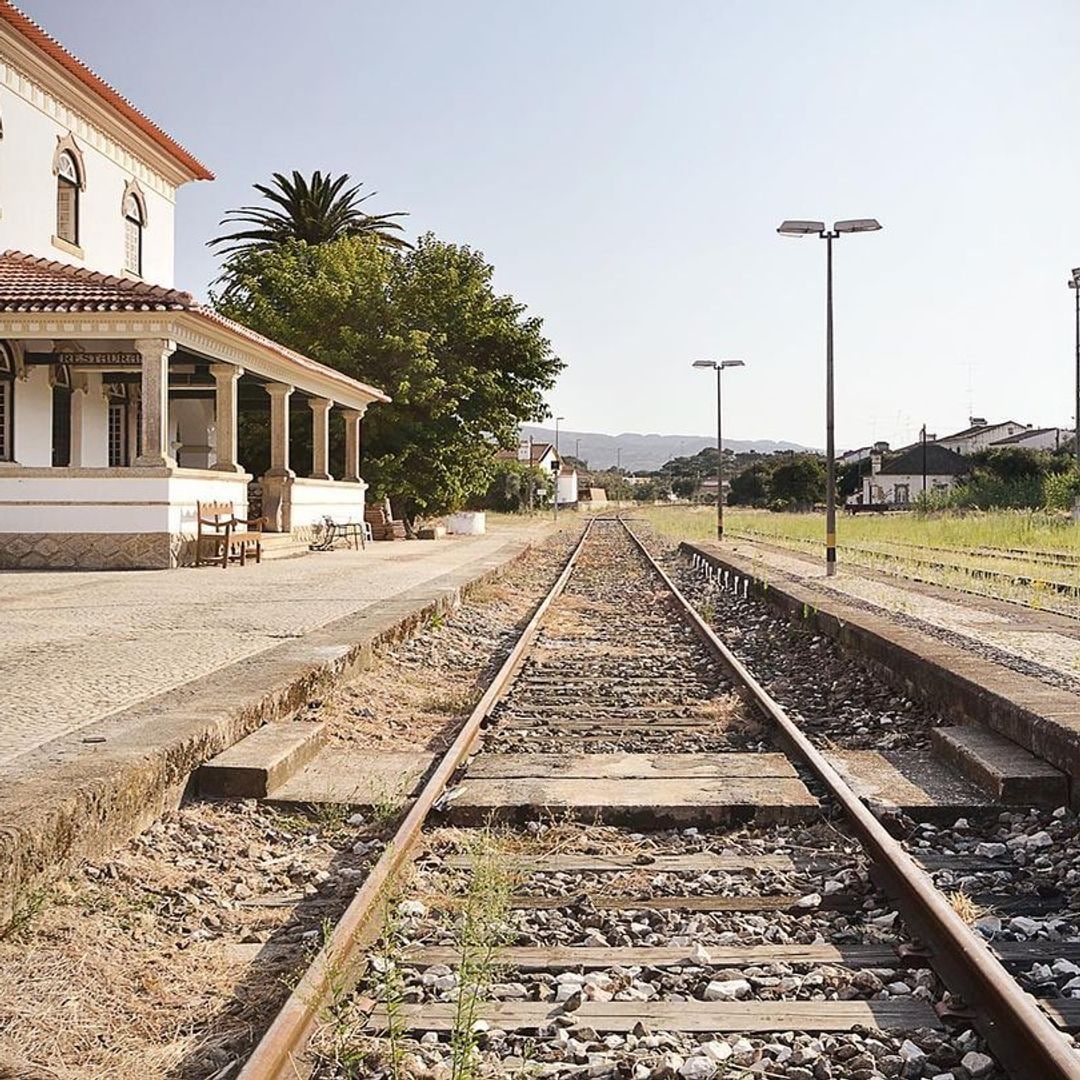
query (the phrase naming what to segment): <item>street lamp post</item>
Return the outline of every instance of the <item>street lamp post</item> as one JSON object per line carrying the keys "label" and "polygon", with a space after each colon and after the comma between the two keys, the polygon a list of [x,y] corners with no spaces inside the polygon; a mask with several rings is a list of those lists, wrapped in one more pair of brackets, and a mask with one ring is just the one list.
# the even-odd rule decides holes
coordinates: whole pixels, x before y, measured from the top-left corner
{"label": "street lamp post", "polygon": [[562,467],[560,451],[559,429],[559,425],[566,417],[555,417],[555,435],[556,465],[554,491],[554,519],[557,523],[558,518],[559,498],[558,485]]}
{"label": "street lamp post", "polygon": [[723,456],[722,433],[722,371],[727,368],[745,366],[744,361],[740,359],[724,359],[718,360],[703,359],[694,361],[692,367],[700,369],[714,369],[716,373],[717,451],[717,539],[722,541],[723,537]]}
{"label": "street lamp post", "polygon": [[833,299],[832,291],[832,244],[840,235],[881,230],[881,225],[875,218],[836,221],[830,231],[821,221],[786,220],[777,228],[778,233],[787,236],[800,236],[815,235],[827,241],[826,375],[826,484],[826,575],[835,575],[836,561],[836,473],[834,423]]}

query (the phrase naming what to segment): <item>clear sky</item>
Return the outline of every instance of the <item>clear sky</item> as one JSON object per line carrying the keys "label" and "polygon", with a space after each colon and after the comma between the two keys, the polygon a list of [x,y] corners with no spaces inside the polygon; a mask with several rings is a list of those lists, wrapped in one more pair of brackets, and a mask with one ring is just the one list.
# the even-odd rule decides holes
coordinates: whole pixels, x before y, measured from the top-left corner
{"label": "clear sky", "polygon": [[939,436],[966,426],[968,414],[1050,425],[1071,422],[1073,325],[1068,270],[1080,262],[1080,5],[1073,0],[832,0],[816,4],[798,0],[490,0],[351,2],[344,0],[190,0],[133,5],[119,0],[21,0],[27,11],[211,167],[219,179],[180,190],[177,283],[201,293],[216,271],[205,245],[225,209],[250,201],[250,184],[278,171],[344,170],[379,192],[372,210],[409,210],[408,228],[480,247],[497,268],[497,283],[540,314],[567,368],[550,402],[578,430],[698,433],[713,430],[714,414],[709,377],[688,367],[697,355],[742,356],[749,366],[726,379],[725,432],[733,438],[785,438],[820,447],[824,439],[824,243],[776,236],[780,219],[877,216],[884,232],[841,239],[835,251],[838,442],[842,448],[880,439],[910,441],[923,421]]}

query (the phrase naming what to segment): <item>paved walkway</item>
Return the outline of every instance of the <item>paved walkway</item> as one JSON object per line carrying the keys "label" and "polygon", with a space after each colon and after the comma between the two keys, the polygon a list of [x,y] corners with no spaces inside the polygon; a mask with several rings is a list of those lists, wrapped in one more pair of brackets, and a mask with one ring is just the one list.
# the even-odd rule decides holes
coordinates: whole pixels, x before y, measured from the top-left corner
{"label": "paved walkway", "polygon": [[945,634],[955,643],[984,654],[993,649],[1000,659],[1014,657],[1029,674],[1040,675],[1038,669],[1074,680],[1080,679],[1080,621],[1030,607],[954,591],[944,587],[890,578],[869,569],[841,565],[836,576],[827,580],[823,563],[818,559],[742,540],[729,544],[729,550],[759,566],[841,599],[854,599],[887,615],[907,617]]}
{"label": "paved walkway", "polygon": [[76,731],[117,712],[383,601],[516,542],[546,533],[548,523],[498,523],[483,537],[453,537],[434,542],[375,543],[360,552],[343,549],[222,570],[218,567],[167,571],[2,573],[0,579],[0,764],[7,764],[50,741]]}

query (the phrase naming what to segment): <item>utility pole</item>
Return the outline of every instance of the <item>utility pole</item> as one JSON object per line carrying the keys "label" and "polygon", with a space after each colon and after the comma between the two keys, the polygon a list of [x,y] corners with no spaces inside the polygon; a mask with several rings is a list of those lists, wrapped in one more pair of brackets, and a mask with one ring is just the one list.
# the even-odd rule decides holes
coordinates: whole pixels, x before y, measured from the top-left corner
{"label": "utility pole", "polygon": [[561,475],[562,465],[560,452],[559,425],[565,418],[560,416],[555,418],[555,440],[556,462],[554,493],[554,519],[557,524],[558,519],[559,499],[559,480]]}
{"label": "utility pole", "polygon": [[[1068,287],[1074,291],[1075,303],[1075,405],[1074,428],[1074,450],[1078,483],[1080,483],[1080,268],[1073,268],[1071,279],[1068,283]],[[1074,498],[1073,513],[1074,521],[1080,521],[1080,493]]]}
{"label": "utility pole", "polygon": [[927,433],[925,421],[921,430],[922,454],[922,489],[924,508],[925,509],[927,486]]}

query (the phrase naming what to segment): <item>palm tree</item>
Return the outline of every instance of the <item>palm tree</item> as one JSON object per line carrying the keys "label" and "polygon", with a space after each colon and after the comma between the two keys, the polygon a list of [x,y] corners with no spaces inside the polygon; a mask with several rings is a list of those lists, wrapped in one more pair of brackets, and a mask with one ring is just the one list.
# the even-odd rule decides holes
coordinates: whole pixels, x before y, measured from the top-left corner
{"label": "palm tree", "polygon": [[359,205],[373,196],[375,192],[360,196],[361,183],[343,190],[350,180],[348,174],[332,177],[315,170],[309,181],[294,169],[291,179],[280,173],[273,174],[273,185],[253,184],[254,189],[274,206],[245,206],[229,211],[219,225],[244,223],[254,227],[220,236],[210,241],[209,246],[217,248],[225,255],[252,250],[267,250],[284,241],[296,239],[316,244],[348,235],[362,235],[372,237],[381,245],[392,248],[411,247],[403,237],[394,234],[403,227],[391,219],[408,215],[403,212],[369,215]]}

